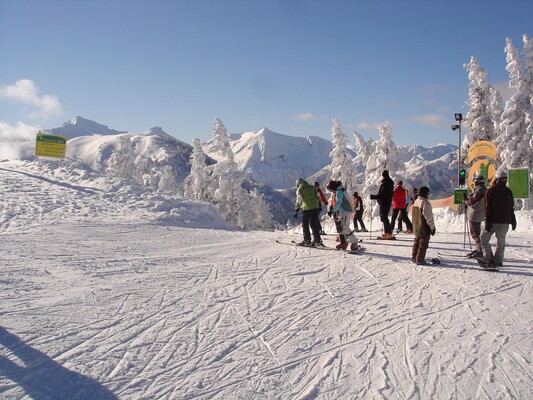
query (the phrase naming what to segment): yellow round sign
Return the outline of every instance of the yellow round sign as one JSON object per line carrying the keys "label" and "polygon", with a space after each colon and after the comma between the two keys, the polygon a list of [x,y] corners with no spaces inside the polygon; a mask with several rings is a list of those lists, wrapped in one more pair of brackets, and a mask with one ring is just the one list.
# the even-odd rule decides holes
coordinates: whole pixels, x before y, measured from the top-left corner
{"label": "yellow round sign", "polygon": [[487,158],[477,160],[469,169],[468,181],[468,185],[472,190],[475,185],[473,181],[474,176],[484,175],[485,179],[485,185],[488,187],[494,179],[496,172],[496,168],[493,163],[493,160]]}

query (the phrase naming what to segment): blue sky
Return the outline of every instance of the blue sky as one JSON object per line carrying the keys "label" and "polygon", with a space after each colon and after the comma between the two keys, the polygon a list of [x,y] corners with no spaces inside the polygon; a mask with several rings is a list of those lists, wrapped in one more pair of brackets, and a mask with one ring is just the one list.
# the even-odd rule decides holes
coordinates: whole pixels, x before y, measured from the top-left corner
{"label": "blue sky", "polygon": [[467,113],[468,79],[463,66],[474,55],[488,74],[488,81],[505,93],[508,79],[504,49],[506,37],[511,37],[516,47],[523,52],[522,34],[533,35],[533,2],[528,0],[367,1],[243,0],[138,1],[114,0],[0,0],[0,135],[22,128],[55,128],[78,115],[118,129],[139,133],[159,125],[168,133],[188,143],[197,137],[204,141],[212,137],[214,117],[220,117],[229,132],[256,131],[266,126],[273,131],[294,136],[314,135],[330,138],[333,117],[338,118],[343,130],[353,143],[352,129],[367,137],[377,138],[377,124],[389,121],[394,125],[393,139],[398,144],[417,144],[457,143],[457,134],[450,129],[455,112]]}

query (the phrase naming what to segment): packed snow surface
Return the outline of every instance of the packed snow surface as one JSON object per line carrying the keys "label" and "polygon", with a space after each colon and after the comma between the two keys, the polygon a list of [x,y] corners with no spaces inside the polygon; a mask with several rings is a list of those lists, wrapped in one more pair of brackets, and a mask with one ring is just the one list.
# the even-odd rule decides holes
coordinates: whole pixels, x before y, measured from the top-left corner
{"label": "packed snow surface", "polygon": [[[103,178],[82,170],[65,169],[35,162],[0,161],[0,399],[489,399],[533,399],[532,226],[532,212],[518,212],[518,229],[509,233],[504,265],[500,272],[482,271],[474,261],[462,258],[471,248],[464,234],[463,217],[442,209],[436,212],[437,233],[431,240],[428,259],[442,253],[442,265],[416,266],[409,262],[412,236],[400,234],[397,241],[378,241],[362,235],[364,250],[357,255],[276,244],[276,239],[288,242],[302,238],[299,232],[246,232],[233,229],[217,215],[213,207],[135,185]],[[372,238],[379,232],[379,221],[365,222],[373,227]],[[333,234],[323,238],[326,246],[335,246]]]}

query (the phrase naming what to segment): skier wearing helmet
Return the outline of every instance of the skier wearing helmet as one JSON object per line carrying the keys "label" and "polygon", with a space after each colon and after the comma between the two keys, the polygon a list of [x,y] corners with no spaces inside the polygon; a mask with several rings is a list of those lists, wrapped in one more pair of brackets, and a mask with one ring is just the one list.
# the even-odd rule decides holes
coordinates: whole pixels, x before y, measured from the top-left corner
{"label": "skier wearing helmet", "polygon": [[467,256],[470,258],[479,258],[483,256],[482,251],[480,235],[481,233],[481,224],[485,218],[484,201],[487,190],[485,184],[485,177],[480,174],[474,176],[473,180],[475,185],[473,192],[468,197],[464,204],[467,206],[467,218],[468,218],[470,234],[476,245],[476,249]]}
{"label": "skier wearing helmet", "polygon": [[[493,184],[487,192],[485,198],[485,224],[481,232],[481,245],[484,257],[478,260],[482,267],[487,268],[495,268],[503,265],[503,261],[505,249],[505,239],[511,224],[512,230],[516,230],[516,220],[514,212],[514,201],[512,192],[507,186],[507,174],[499,171]],[[497,242],[497,248],[494,255],[489,242],[493,234],[496,234]]]}

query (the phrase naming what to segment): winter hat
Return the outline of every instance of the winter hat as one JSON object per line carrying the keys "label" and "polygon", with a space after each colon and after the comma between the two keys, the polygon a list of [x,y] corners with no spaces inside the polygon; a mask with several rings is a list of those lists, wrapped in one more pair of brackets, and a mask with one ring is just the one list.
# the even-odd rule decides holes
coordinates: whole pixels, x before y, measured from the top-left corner
{"label": "winter hat", "polygon": [[503,171],[497,173],[496,178],[497,180],[502,179],[507,179],[508,177],[507,173]]}
{"label": "winter hat", "polygon": [[321,186],[320,185],[319,182],[314,182],[314,186],[317,187]]}
{"label": "winter hat", "polygon": [[400,179],[397,183],[398,186],[403,186],[403,183]]}
{"label": "winter hat", "polygon": [[358,197],[358,192],[354,192],[353,195],[353,197]]}
{"label": "winter hat", "polygon": [[295,186],[299,186],[301,183],[305,182],[303,178],[298,178],[295,183],[297,185]]}
{"label": "winter hat", "polygon": [[431,190],[427,187],[423,186],[419,188],[417,194],[418,192],[418,196],[425,197],[426,199],[428,195],[430,191]]}
{"label": "winter hat", "polygon": [[330,180],[326,187],[327,190],[332,191],[336,190],[338,186],[336,181]]}
{"label": "winter hat", "polygon": [[389,171],[387,170],[383,170],[382,174],[383,175],[381,176],[386,178],[390,177],[389,175]]}

